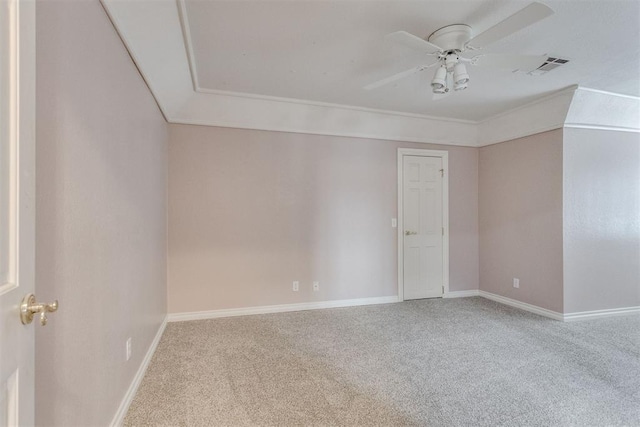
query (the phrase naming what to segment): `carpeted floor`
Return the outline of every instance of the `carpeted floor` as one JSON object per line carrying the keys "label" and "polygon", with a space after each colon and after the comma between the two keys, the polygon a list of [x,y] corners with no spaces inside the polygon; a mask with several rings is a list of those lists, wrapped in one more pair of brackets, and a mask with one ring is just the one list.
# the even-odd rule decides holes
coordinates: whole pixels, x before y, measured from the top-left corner
{"label": "carpeted floor", "polygon": [[126,426],[241,426],[248,425],[291,426],[329,425],[514,426],[640,426],[640,316],[627,316],[570,323],[563,323],[513,309],[478,297],[471,298],[423,300],[394,304],[239,317],[169,324],[124,422]]}

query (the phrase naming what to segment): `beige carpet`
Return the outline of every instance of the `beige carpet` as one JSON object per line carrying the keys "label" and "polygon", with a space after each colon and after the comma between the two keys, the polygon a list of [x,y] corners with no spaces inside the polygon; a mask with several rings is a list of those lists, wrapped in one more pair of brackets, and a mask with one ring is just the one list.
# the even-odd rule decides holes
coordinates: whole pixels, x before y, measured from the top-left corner
{"label": "beige carpet", "polygon": [[450,300],[425,300],[376,306],[322,310],[175,323],[169,323],[125,420],[125,426],[232,426],[261,425],[276,426],[339,425],[528,426],[594,426],[617,425],[640,426],[640,316],[628,316],[563,324],[476,297]]}

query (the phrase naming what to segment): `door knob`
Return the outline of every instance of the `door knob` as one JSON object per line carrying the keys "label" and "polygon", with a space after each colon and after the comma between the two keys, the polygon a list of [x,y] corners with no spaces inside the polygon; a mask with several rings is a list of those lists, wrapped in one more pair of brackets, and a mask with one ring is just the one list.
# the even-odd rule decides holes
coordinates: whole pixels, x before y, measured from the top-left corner
{"label": "door knob", "polygon": [[26,325],[31,323],[35,314],[40,314],[40,322],[43,327],[47,324],[47,318],[46,314],[57,311],[58,307],[58,302],[57,300],[50,304],[36,303],[36,299],[34,294],[27,294],[24,298],[20,307],[20,314],[22,323]]}
{"label": "door knob", "polygon": [[405,233],[406,236],[413,235],[417,235],[418,233],[414,231],[410,231],[406,230]]}

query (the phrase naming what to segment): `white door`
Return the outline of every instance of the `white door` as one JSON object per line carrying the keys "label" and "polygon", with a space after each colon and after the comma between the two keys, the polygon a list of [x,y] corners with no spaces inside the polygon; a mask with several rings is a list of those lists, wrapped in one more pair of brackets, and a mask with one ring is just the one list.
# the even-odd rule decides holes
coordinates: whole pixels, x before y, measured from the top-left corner
{"label": "white door", "polygon": [[443,163],[441,157],[403,156],[403,275],[403,294],[405,300],[426,298],[441,297],[444,291],[443,239],[444,232],[443,223]]}
{"label": "white door", "polygon": [[32,425],[34,421],[34,326],[21,324],[20,308],[23,297],[34,292],[35,260],[35,64],[35,3],[31,0],[0,0],[0,426]]}

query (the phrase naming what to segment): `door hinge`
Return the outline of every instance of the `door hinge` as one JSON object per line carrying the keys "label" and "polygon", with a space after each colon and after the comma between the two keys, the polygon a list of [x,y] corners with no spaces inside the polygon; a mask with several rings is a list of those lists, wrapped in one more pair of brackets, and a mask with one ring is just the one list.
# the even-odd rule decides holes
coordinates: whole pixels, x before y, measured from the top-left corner
{"label": "door hinge", "polygon": [[445,176],[444,175],[444,169],[440,169],[439,171],[441,172],[441,177]]}
{"label": "door hinge", "polygon": [[442,227],[442,236],[444,236],[444,227]]}

